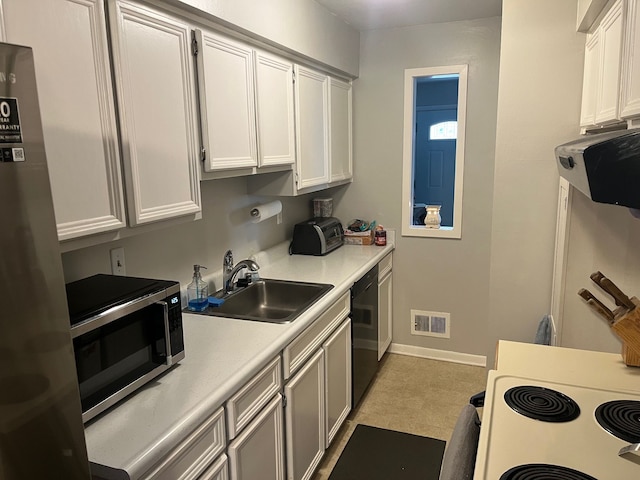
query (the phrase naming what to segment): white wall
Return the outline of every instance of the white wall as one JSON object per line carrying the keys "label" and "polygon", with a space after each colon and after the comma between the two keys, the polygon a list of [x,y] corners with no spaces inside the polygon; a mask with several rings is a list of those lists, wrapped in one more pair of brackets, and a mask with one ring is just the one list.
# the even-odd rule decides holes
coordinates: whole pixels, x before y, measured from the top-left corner
{"label": "white wall", "polygon": [[626,208],[617,206],[594,203],[578,191],[574,190],[570,220],[563,325],[561,340],[563,346],[616,353],[621,352],[621,342],[611,332],[607,323],[589,309],[584,301],[576,292],[585,287],[611,308],[615,307],[610,297],[601,290],[590,280],[589,275],[596,271],[601,271],[626,293],[630,296],[640,296],[640,220],[633,217]]}
{"label": "white wall", "polygon": [[342,71],[352,76],[358,76],[359,32],[333,15],[324,7],[312,0],[163,0],[175,5],[189,6],[216,17],[269,40],[279,45]]}
{"label": "white wall", "polygon": [[[393,274],[394,316],[393,343],[476,354],[484,354],[488,314],[490,233],[496,110],[500,35],[500,17],[490,19],[361,32],[360,77],[354,83],[354,183],[345,189],[338,189],[333,196],[337,216],[345,222],[352,218],[375,219],[386,227],[400,231],[401,209],[404,69],[410,68],[469,63],[468,97],[463,212],[462,240],[397,236]],[[451,312],[451,340],[410,335],[410,308]]]}
{"label": "white wall", "polygon": [[496,340],[503,339],[532,342],[534,338],[538,322],[544,314],[549,313],[558,190],[558,176],[554,155],[555,146],[577,137],[582,83],[584,35],[576,32],[576,2],[567,0],[503,0],[502,40],[498,104],[491,254],[489,342],[486,353],[492,359]]}
{"label": "white wall", "polygon": [[[302,221],[312,216],[311,197],[283,198],[283,223],[277,226],[275,217],[256,224],[250,222],[250,209],[261,203],[271,201],[271,197],[256,197],[248,194],[244,177],[202,182],[203,220],[179,225],[105,244],[62,254],[66,282],[98,273],[111,273],[109,249],[121,246],[125,248],[126,275],[175,280],[186,286],[191,280],[194,263],[209,267],[203,274],[207,275],[222,269],[223,255],[227,249],[233,249],[235,262],[289,239],[295,223]],[[220,284],[215,284],[216,289],[222,288]]]}

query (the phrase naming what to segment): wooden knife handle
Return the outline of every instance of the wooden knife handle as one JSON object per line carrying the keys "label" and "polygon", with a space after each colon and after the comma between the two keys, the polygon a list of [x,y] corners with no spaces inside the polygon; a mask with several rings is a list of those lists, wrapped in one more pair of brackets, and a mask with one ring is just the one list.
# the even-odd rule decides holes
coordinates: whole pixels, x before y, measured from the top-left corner
{"label": "wooden knife handle", "polygon": [[585,289],[581,289],[578,293],[582,298],[586,300],[588,305],[597,313],[607,321],[610,325],[614,323],[615,318],[613,312],[610,310],[595,297],[592,293]]}
{"label": "wooden knife handle", "polygon": [[591,274],[590,278],[601,288],[613,298],[617,306],[623,306],[628,309],[631,310],[635,309],[636,305],[631,301],[629,297],[620,290],[612,281],[605,277],[600,271]]}

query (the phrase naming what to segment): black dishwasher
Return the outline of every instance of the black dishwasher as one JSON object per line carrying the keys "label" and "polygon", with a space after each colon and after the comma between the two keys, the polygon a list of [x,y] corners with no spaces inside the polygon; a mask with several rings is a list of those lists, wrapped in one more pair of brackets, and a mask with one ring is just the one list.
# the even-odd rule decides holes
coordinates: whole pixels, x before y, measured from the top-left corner
{"label": "black dishwasher", "polygon": [[354,284],[351,290],[352,347],[352,371],[353,393],[353,408],[357,406],[376,372],[378,367],[378,266],[376,265]]}

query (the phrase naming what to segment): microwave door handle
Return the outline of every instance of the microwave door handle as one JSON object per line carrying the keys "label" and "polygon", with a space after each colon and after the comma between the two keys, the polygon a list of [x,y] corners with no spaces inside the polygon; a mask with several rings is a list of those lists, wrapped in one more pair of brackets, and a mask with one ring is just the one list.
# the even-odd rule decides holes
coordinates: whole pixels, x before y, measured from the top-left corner
{"label": "microwave door handle", "polygon": [[172,356],[170,350],[170,339],[169,316],[169,307],[167,302],[163,301],[159,301],[155,303],[163,307],[163,315],[165,336],[166,346],[166,362],[165,360],[166,365],[171,366],[173,362],[172,361]]}

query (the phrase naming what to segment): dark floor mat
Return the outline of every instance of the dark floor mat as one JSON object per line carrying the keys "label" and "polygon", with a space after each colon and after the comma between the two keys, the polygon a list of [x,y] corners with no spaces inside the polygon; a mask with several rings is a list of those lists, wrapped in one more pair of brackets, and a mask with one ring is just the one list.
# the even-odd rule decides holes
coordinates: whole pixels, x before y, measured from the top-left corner
{"label": "dark floor mat", "polygon": [[358,424],[355,429],[330,475],[329,480],[438,480],[443,455],[445,447],[445,442],[441,440]]}

